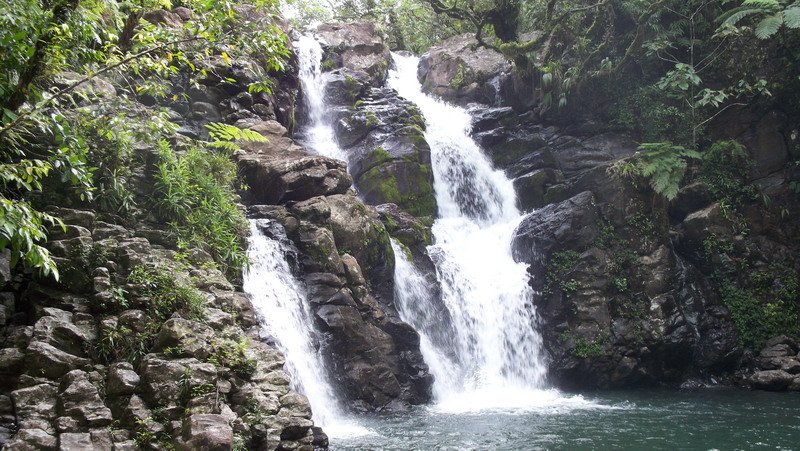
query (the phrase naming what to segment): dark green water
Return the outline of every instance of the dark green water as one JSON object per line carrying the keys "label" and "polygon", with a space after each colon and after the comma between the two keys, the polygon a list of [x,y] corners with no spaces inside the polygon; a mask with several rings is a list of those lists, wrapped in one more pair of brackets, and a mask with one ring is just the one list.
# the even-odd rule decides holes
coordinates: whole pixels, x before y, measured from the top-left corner
{"label": "dark green water", "polygon": [[448,413],[439,411],[434,407],[419,408],[408,414],[384,417],[362,417],[357,420],[371,432],[359,437],[331,438],[331,449],[336,451],[353,450],[597,450],[611,449],[632,450],[800,450],[800,394],[759,392],[731,389],[706,389],[687,391],[655,390],[593,393],[569,398],[564,402],[526,410],[485,411],[466,413]]}

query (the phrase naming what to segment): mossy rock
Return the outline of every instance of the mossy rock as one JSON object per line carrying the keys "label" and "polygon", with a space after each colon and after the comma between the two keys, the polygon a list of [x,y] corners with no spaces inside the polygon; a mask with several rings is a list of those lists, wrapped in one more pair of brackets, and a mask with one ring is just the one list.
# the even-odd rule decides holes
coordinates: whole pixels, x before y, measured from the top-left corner
{"label": "mossy rock", "polygon": [[392,160],[376,166],[362,174],[359,180],[359,187],[366,202],[375,204],[394,203],[415,216],[432,216],[436,214],[437,208],[433,186],[433,175],[430,165],[398,160]]}

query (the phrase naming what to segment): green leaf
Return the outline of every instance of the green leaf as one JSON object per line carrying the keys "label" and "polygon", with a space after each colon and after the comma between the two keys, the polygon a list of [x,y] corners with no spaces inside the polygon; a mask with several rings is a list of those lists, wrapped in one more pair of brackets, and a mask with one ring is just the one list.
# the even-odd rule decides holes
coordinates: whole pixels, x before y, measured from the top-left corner
{"label": "green leaf", "polygon": [[800,7],[790,7],[783,11],[783,19],[784,23],[788,28],[792,29],[796,29],[800,28]]}
{"label": "green leaf", "polygon": [[783,18],[780,12],[763,19],[757,26],[755,30],[755,34],[757,38],[762,39],[766,39],[774,35],[780,28],[783,23]]}
{"label": "green leaf", "polygon": [[731,11],[730,15],[726,19],[725,16],[721,16],[724,18],[723,23],[727,24],[734,25],[746,17],[755,14],[763,13],[763,9],[742,9],[736,10],[736,9]]}

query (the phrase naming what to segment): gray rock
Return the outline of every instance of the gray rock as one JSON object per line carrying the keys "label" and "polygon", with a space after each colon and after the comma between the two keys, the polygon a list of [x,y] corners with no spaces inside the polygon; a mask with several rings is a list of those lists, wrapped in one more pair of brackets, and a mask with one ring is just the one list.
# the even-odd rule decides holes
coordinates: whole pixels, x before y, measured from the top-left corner
{"label": "gray rock", "polygon": [[238,156],[239,164],[243,177],[251,188],[249,194],[253,203],[271,204],[290,201],[300,201],[322,195],[343,194],[352,186],[352,180],[343,162],[326,157],[297,154],[281,155],[245,154]]}
{"label": "gray rock", "polygon": [[521,210],[529,211],[546,205],[545,195],[549,187],[563,181],[563,174],[558,170],[548,168],[536,170],[521,176],[514,180],[514,187],[518,195],[518,200]]}
{"label": "gray rock", "polygon": [[61,207],[57,207],[53,208],[48,208],[47,211],[52,214],[60,218],[65,223],[80,226],[90,230],[94,227],[96,216],[95,212],[90,210],[80,210]]}
{"label": "gray rock", "polygon": [[774,337],[768,340],[765,344],[765,349],[771,348],[782,345],[787,346],[789,350],[789,354],[798,353],[798,343],[793,339],[785,335],[779,335],[781,336]]}
{"label": "gray rock", "polygon": [[217,122],[221,120],[221,116],[217,108],[213,105],[209,103],[201,102],[194,102],[191,107],[191,117],[198,120],[204,120],[210,122]]}
{"label": "gray rock", "polygon": [[191,450],[218,451],[229,451],[233,446],[233,430],[227,421],[224,416],[216,414],[194,414],[185,420],[182,435],[186,443],[184,449]]}
{"label": "gray rock", "polygon": [[215,385],[217,377],[217,371],[213,364],[203,363],[193,358],[166,360],[154,354],[149,354],[144,357],[140,371],[141,380],[140,385],[142,396],[152,403],[165,404],[172,402],[177,402],[180,396],[180,391],[176,387],[183,378],[186,389],[190,390],[195,387],[206,384]]}
{"label": "gray rock", "polygon": [[311,408],[308,399],[302,394],[293,391],[280,398],[281,412],[278,414],[286,416],[294,416],[307,418],[311,418]]}
{"label": "gray rock", "polygon": [[748,382],[752,388],[770,391],[782,391],[787,389],[796,377],[782,370],[768,370],[766,371],[759,371],[755,373],[748,378]]}
{"label": "gray rock", "polygon": [[550,205],[527,215],[517,228],[512,244],[513,253],[515,260],[531,264],[539,264],[548,260],[550,255],[558,249],[573,249],[582,247],[594,241],[599,233],[599,219],[592,192],[584,192],[572,198],[558,204]]}
{"label": "gray rock", "polygon": [[132,364],[125,362],[119,362],[111,365],[108,372],[108,377],[106,385],[106,395],[113,396],[129,395],[134,393],[140,381],[140,377],[134,370]]}
{"label": "gray rock", "polygon": [[87,433],[63,433],[59,435],[59,450],[64,451],[71,451],[75,450],[80,451],[94,451],[95,449],[94,445],[91,439],[91,434]]}
{"label": "gray rock", "polygon": [[131,309],[130,310],[126,310],[119,315],[118,320],[118,325],[121,327],[125,327],[134,332],[140,333],[145,331],[150,321],[149,317],[143,310]]}
{"label": "gray rock", "polygon": [[16,390],[10,393],[16,407],[16,412],[18,417],[23,419],[34,418],[40,418],[48,420],[55,418],[56,406],[57,388],[49,384],[41,384]]}
{"label": "gray rock", "polygon": [[96,387],[90,381],[84,371],[78,370],[73,370],[65,376],[61,383],[62,390],[59,396],[58,409],[60,413],[74,418],[91,427],[100,427],[109,425],[113,418],[110,410],[103,402]]}
{"label": "gray rock", "polygon": [[211,350],[210,342],[214,335],[214,331],[209,327],[201,323],[180,318],[171,318],[164,323],[159,331],[154,344],[154,350],[159,351],[163,350],[168,347],[177,348],[187,355],[203,360],[207,358],[210,354]]}
{"label": "gray rock", "polygon": [[101,429],[97,430],[93,430],[90,432],[93,449],[99,451],[111,451],[113,448],[113,443],[110,431],[107,429]]}
{"label": "gray rock", "polygon": [[0,350],[0,376],[6,380],[12,380],[18,376],[25,364],[25,353],[17,348],[4,348]]}
{"label": "gray rock", "polygon": [[123,411],[122,418],[123,422],[130,425],[135,425],[140,424],[147,420],[153,414],[147,406],[145,402],[137,395],[133,394],[130,398]]}
{"label": "gray rock", "polygon": [[229,326],[234,325],[234,320],[233,316],[229,313],[219,309],[215,308],[206,308],[206,312],[205,319],[206,323],[212,328],[216,330],[222,330]]}
{"label": "gray rock", "polygon": [[82,426],[80,421],[75,418],[67,416],[64,416],[56,418],[55,423],[56,430],[60,433],[71,432],[81,432]]}
{"label": "gray rock", "polygon": [[504,56],[491,50],[478,46],[473,33],[464,33],[447,39],[429,49],[421,58],[418,73],[418,77],[426,90],[448,101],[460,104],[475,102],[486,104],[494,104],[498,94],[497,89],[488,81],[510,70],[511,66]]}
{"label": "gray rock", "polygon": [[34,429],[25,428],[18,431],[10,441],[6,443],[4,450],[11,451],[48,450],[47,451],[58,449],[58,442],[57,438],[41,429],[34,428]]}
{"label": "gray rock", "polygon": [[79,357],[60,350],[49,344],[41,341],[33,340],[26,350],[28,371],[32,374],[41,374],[46,377],[53,379],[59,378],[70,371],[86,366],[91,362],[87,359]]}
{"label": "gray rock", "polygon": [[[327,57],[332,58],[338,62],[340,67],[344,67],[353,70],[365,72],[369,77],[369,83],[375,86],[380,86],[385,80],[391,57],[388,46],[385,42],[383,35],[378,32],[374,24],[370,22],[342,24],[325,24],[318,27],[316,33],[329,45],[326,49]],[[334,58],[331,54],[335,54]]]}
{"label": "gray rock", "polygon": [[33,339],[42,342],[47,343],[62,351],[78,356],[85,355],[84,346],[94,341],[96,337],[96,332],[85,327],[80,327],[73,323],[73,319],[71,314],[65,312],[68,316],[44,316],[35,323]]}
{"label": "gray rock", "polygon": [[97,241],[109,239],[111,238],[122,239],[126,238],[130,236],[129,230],[122,226],[101,221],[97,221],[92,232],[92,238]]}

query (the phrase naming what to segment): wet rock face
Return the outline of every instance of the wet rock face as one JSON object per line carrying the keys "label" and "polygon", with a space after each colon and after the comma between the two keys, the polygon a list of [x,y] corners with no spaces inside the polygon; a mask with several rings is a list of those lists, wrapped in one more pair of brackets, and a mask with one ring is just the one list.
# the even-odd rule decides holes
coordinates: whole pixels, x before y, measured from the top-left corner
{"label": "wet rock face", "polygon": [[369,204],[394,203],[415,216],[434,216],[437,211],[433,182],[430,148],[424,137],[425,123],[416,106],[398,96],[393,90],[386,88],[369,88],[353,107],[345,110],[336,125],[337,134],[349,157],[350,171],[362,197]]}
{"label": "wet rock face", "polygon": [[477,47],[473,34],[468,33],[449,38],[428,50],[421,58],[418,74],[419,79],[427,91],[443,99],[457,104],[480,103],[494,106],[498,97],[501,77],[506,76],[511,68],[510,63],[500,54],[491,50]]}
{"label": "wet rock face", "polygon": [[720,373],[734,369],[741,354],[735,329],[726,318],[728,313],[718,296],[698,269],[671,249],[664,207],[652,206],[647,196],[614,178],[602,166],[572,180],[567,190],[589,189],[560,202],[546,206],[528,215],[517,229],[513,245],[515,259],[530,264],[531,286],[541,294],[534,300],[541,322],[544,344],[551,358],[550,373],[554,383],[573,388],[599,387],[603,388],[668,384],[678,384],[691,375]]}
{"label": "wet rock face", "polygon": [[287,209],[261,210],[264,214],[284,224],[288,236],[297,246],[313,315],[323,335],[321,342],[322,350],[341,390],[352,409],[363,411],[392,411],[408,409],[409,405],[427,402],[430,398],[431,378],[419,351],[419,336],[408,326],[400,322],[393,306],[393,255],[388,236],[374,209],[366,206],[350,193],[343,195],[317,197],[293,204]]}
{"label": "wet rock face", "polygon": [[430,159],[430,149],[424,137],[425,122],[415,105],[399,97],[393,90],[383,87],[391,58],[384,36],[376,32],[372,23],[322,25],[316,32],[326,43],[323,68],[329,68],[326,78],[325,101],[333,116],[335,132],[340,146],[347,155],[349,171],[360,194],[366,203],[373,205],[393,202],[416,216],[434,216],[437,210],[433,186],[433,176]]}

